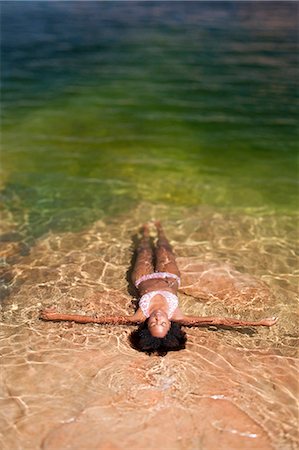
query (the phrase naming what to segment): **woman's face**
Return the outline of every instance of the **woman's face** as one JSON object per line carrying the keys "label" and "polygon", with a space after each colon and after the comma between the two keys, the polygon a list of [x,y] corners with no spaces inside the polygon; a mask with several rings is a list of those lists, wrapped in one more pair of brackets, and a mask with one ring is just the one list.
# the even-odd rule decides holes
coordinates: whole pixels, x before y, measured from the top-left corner
{"label": "woman's face", "polygon": [[148,320],[148,328],[152,336],[159,338],[161,338],[165,337],[169,330],[171,326],[171,323],[168,318],[167,314],[163,311],[158,309],[153,312],[150,316]]}

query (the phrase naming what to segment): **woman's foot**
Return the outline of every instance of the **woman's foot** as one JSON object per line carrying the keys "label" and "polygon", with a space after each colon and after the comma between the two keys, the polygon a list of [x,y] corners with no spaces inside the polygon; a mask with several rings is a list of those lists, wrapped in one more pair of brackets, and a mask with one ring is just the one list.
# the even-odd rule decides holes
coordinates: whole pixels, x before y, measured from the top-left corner
{"label": "woman's foot", "polygon": [[155,221],[154,223],[157,231],[158,237],[158,245],[163,245],[170,246],[170,244],[164,232],[162,225],[160,221]]}
{"label": "woman's foot", "polygon": [[143,224],[141,228],[141,231],[142,237],[148,238],[150,234],[150,232],[149,225],[146,223],[147,224]]}
{"label": "woman's foot", "polygon": [[164,232],[161,222],[158,220],[154,222],[154,224],[155,226],[159,237],[164,237],[165,235],[164,236]]}

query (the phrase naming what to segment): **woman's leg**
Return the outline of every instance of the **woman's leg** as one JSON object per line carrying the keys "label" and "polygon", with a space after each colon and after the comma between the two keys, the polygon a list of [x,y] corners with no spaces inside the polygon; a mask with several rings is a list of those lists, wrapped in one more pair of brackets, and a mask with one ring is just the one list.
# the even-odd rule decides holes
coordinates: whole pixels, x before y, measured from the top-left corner
{"label": "woman's leg", "polygon": [[171,245],[165,235],[162,227],[160,222],[156,222],[156,226],[158,234],[158,239],[155,253],[156,255],[156,272],[168,272],[180,276],[180,274]]}
{"label": "woman's leg", "polygon": [[154,272],[153,261],[153,252],[150,244],[149,233],[149,229],[147,225],[142,226],[142,237],[139,243],[138,247],[136,251],[137,255],[132,274],[132,280],[135,286],[136,280],[143,276],[150,274]]}

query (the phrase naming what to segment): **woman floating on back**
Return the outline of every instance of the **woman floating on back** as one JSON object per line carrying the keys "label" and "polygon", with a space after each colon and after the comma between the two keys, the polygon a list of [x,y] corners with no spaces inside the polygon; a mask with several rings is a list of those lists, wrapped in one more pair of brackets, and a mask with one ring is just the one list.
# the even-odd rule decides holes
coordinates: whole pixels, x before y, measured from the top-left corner
{"label": "woman floating on back", "polygon": [[138,310],[132,316],[111,316],[93,317],[81,315],[61,314],[52,309],[42,311],[40,317],[45,320],[56,321],[72,321],[80,323],[117,324],[139,324],[139,328],[131,334],[131,344],[135,349],[149,353],[156,353],[163,356],[169,351],[184,350],[186,341],[186,334],[180,327],[185,326],[218,325],[233,327],[272,326],[277,322],[277,318],[269,318],[256,321],[246,321],[230,318],[190,316],[186,315],[180,310],[177,294],[180,283],[180,275],[171,246],[165,235],[160,222],[155,222],[158,238],[155,250],[155,269],[153,265],[153,252],[150,241],[148,224],[142,227],[142,235],[137,250],[137,256],[132,275],[132,280],[140,295]]}

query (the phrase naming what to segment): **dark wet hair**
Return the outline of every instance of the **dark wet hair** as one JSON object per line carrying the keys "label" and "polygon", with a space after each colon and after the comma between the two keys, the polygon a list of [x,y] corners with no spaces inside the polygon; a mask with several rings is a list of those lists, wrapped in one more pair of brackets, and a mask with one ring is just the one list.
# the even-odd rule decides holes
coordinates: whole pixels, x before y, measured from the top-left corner
{"label": "dark wet hair", "polygon": [[130,342],[133,348],[139,351],[144,352],[148,354],[156,354],[160,356],[164,356],[170,351],[176,351],[184,349],[187,341],[186,333],[182,330],[180,325],[174,322],[171,322],[171,326],[168,332],[165,337],[159,338],[152,336],[148,328],[148,320],[147,320],[141,324],[138,329],[132,332],[130,336]]}

